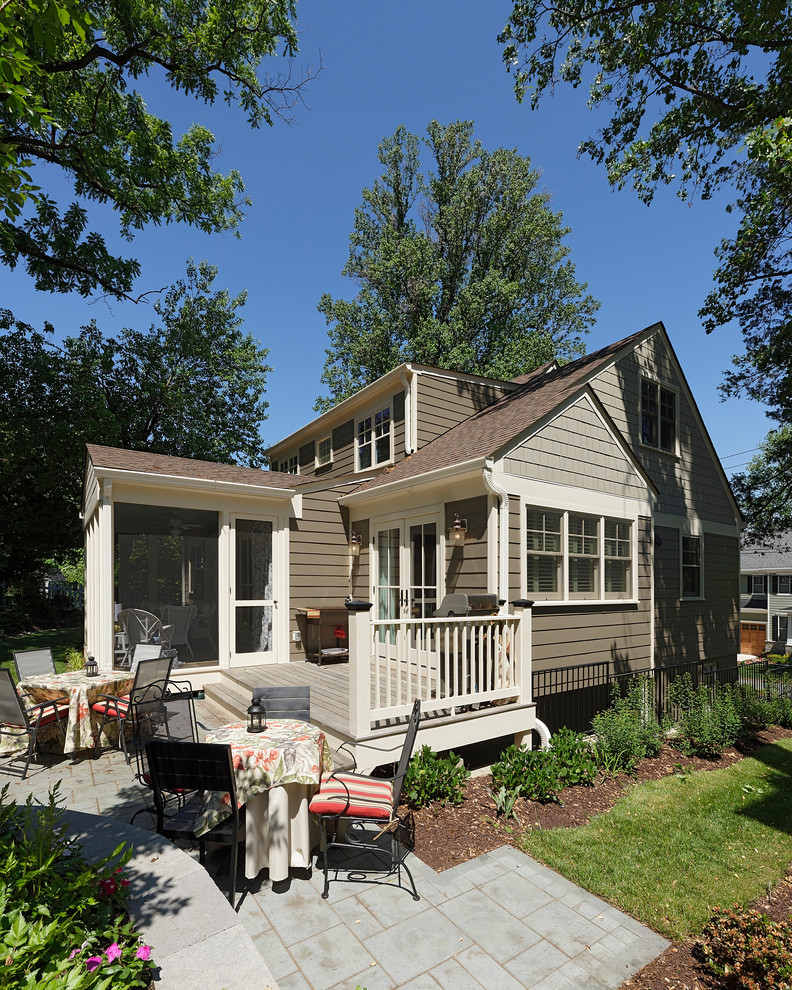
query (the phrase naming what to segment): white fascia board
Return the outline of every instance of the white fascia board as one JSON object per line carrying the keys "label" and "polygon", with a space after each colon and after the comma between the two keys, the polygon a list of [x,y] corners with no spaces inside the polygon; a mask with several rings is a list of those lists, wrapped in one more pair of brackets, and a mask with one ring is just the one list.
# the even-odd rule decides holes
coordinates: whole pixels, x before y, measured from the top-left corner
{"label": "white fascia board", "polygon": [[402,479],[370,489],[341,496],[338,501],[343,505],[356,505],[394,496],[400,493],[420,488],[430,488],[447,484],[451,480],[459,480],[465,477],[479,475],[486,464],[486,458],[482,456],[466,462],[459,463],[415,476]]}
{"label": "white fascia board", "polygon": [[[727,524],[706,520],[691,512],[688,516],[665,513],[656,513],[655,518],[655,526],[659,527],[677,529],[685,535],[699,535],[705,533],[740,538],[740,527],[736,524]],[[761,568],[758,573],[766,572],[766,568]]]}
{"label": "white fascia board", "polygon": [[505,488],[510,496],[520,497],[527,503],[551,509],[576,511],[589,514],[602,515],[627,519],[636,519],[641,516],[651,517],[653,512],[653,500],[649,497],[642,499],[603,493],[580,487],[535,480],[510,474],[500,470],[494,470],[492,479],[501,487]]}
{"label": "white fascia board", "polygon": [[100,490],[100,483],[90,458],[88,458],[84,479],[84,492],[89,491],[89,484],[93,490],[90,499],[84,503],[82,508],[83,518],[83,527],[85,528],[95,512],[99,503],[98,494]]}
{"label": "white fascia board", "polygon": [[265,497],[292,500],[297,493],[295,489],[230,482],[214,479],[191,478],[177,475],[158,474],[114,468],[110,469],[101,468],[96,471],[97,477],[114,481],[123,481],[153,488],[184,489],[198,491],[212,491],[220,493],[254,495]]}

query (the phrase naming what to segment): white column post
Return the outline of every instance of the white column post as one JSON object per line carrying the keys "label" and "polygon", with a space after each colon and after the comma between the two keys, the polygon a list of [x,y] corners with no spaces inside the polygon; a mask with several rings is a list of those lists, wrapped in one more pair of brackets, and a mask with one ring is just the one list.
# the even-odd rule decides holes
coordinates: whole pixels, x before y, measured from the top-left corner
{"label": "white column post", "polygon": [[533,601],[525,599],[517,599],[510,602],[519,620],[519,647],[517,659],[518,684],[519,688],[519,702],[526,704],[532,702],[532,665],[531,660],[532,638],[532,611]]}
{"label": "white column post", "polygon": [[371,626],[369,613],[373,606],[373,602],[350,600],[345,603],[349,614],[349,666],[350,670],[349,689],[349,704],[350,732],[354,739],[369,734],[371,727]]}
{"label": "white column post", "polygon": [[114,653],[114,580],[113,553],[114,544],[113,519],[112,484],[108,479],[102,479],[100,497],[97,509],[97,565],[96,570],[97,586],[94,590],[93,600],[98,610],[98,620],[95,627],[98,633],[98,641],[95,645],[97,660],[101,669],[106,670],[112,669]]}

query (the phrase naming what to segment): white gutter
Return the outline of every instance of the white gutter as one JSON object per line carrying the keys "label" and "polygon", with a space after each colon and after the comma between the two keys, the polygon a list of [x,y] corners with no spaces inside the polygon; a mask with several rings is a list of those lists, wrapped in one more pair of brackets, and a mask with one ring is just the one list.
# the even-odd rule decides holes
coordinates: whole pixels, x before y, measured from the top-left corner
{"label": "white gutter", "polygon": [[509,527],[509,497],[505,489],[496,484],[493,480],[491,468],[487,465],[482,472],[483,480],[488,489],[499,498],[500,502],[498,511],[499,527],[499,578],[496,593],[500,599],[508,600],[509,592],[508,545]]}
{"label": "white gutter", "polygon": [[282,488],[276,485],[258,484],[226,481],[222,479],[209,479],[161,473],[151,473],[128,469],[93,467],[97,479],[106,478],[115,481],[126,481],[152,487],[166,487],[176,489],[185,488],[204,491],[221,491],[233,494],[254,494],[291,499],[296,493],[296,487]]}

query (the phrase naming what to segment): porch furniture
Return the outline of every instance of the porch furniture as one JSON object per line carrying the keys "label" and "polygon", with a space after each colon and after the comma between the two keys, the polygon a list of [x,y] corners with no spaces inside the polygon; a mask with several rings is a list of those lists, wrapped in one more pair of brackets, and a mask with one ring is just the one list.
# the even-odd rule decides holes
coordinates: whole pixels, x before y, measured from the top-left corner
{"label": "porch furniture", "polygon": [[50,648],[45,648],[14,652],[13,656],[17,674],[17,680],[20,681],[30,676],[53,674],[57,673],[53,656]]}
{"label": "porch furniture", "polygon": [[133,678],[129,673],[117,671],[101,671],[96,677],[91,677],[82,669],[60,673],[50,673],[27,677],[19,682],[17,689],[26,699],[39,703],[56,700],[68,702],[68,718],[65,725],[64,754],[70,754],[79,750],[91,748],[100,744],[99,736],[95,738],[91,717],[92,704],[102,692],[117,694],[127,692],[132,684]]}
{"label": "porch furniture", "polygon": [[320,665],[323,661],[330,660],[349,659],[348,640],[348,610],[343,606],[320,606],[296,610],[299,615],[304,616],[306,629],[305,638],[306,658],[317,660]]}
{"label": "porch furniture", "polygon": [[27,742],[27,755],[21,779],[25,779],[30,762],[37,745],[40,730],[50,725],[54,725],[58,731],[63,731],[68,717],[68,698],[59,697],[30,706],[24,705],[13,683],[10,671],[6,668],[0,668],[0,753],[12,756],[21,751],[23,742]]}
{"label": "porch furniture", "polygon": [[[156,684],[152,689],[141,692],[139,698],[135,691],[130,693],[129,718],[132,731],[132,743],[136,766],[135,777],[143,786],[153,790],[153,785],[148,763],[146,745],[153,740],[162,740],[174,742],[198,742],[197,727],[192,690],[172,690],[170,686],[166,686],[163,693],[161,684]],[[179,790],[172,794],[163,790],[163,796],[167,806],[168,798],[174,798],[178,808],[183,804],[188,792]],[[131,823],[145,810],[156,815],[156,805],[147,805],[132,816]]]}
{"label": "porch furniture", "polygon": [[[268,867],[270,880],[276,882],[288,879],[290,867],[308,870],[311,865],[311,852],[318,836],[309,814],[310,799],[318,786],[321,774],[332,769],[332,757],[323,732],[316,727],[298,719],[268,719],[267,729],[260,734],[248,734],[246,722],[237,722],[215,730],[206,736],[207,742],[231,745],[235,774],[237,800],[246,807],[245,876],[254,879],[263,868]],[[229,814],[229,808],[220,795],[207,795],[197,835],[213,827]]]}
{"label": "porch furniture", "polygon": [[[238,803],[231,747],[227,745],[189,742],[178,742],[154,739],[147,744],[147,760],[152,782],[157,816],[156,832],[170,839],[184,838],[199,842],[199,862],[203,865],[205,861],[205,845],[207,841],[229,844],[231,848],[228,898],[233,908],[235,900],[235,885],[237,869],[238,844],[245,836],[240,828],[242,820]],[[204,798],[215,795],[226,808],[225,816],[208,830],[201,825]],[[170,817],[165,816],[166,796],[179,791],[197,793]]]}
{"label": "porch furniture", "polygon": [[94,749],[99,747],[103,731],[108,720],[116,724],[120,746],[128,764],[131,760],[127,750],[125,738],[127,719],[130,703],[130,698],[134,698],[138,705],[148,704],[155,707],[164,696],[174,658],[167,655],[156,659],[142,660],[137,665],[133,681],[126,693],[112,694],[97,694],[91,705],[91,711],[102,717],[96,736]]}
{"label": "porch furniture", "polygon": [[131,664],[132,648],[139,643],[156,643],[170,650],[171,640],[172,627],[163,624],[157,616],[141,609],[125,609],[118,613],[118,622],[121,627],[123,638],[123,648],[124,652],[118,665],[123,669],[129,669]]}
{"label": "porch furniture", "polygon": [[296,719],[310,723],[310,686],[268,686],[266,687],[252,687],[252,701],[261,703],[265,710],[267,719]]}
{"label": "porch furniture", "polygon": [[130,673],[134,674],[138,664],[142,661],[160,658],[163,654],[164,648],[161,644],[153,643],[137,643],[131,649],[131,653],[129,667]]}
{"label": "porch furniture", "polygon": [[185,646],[190,657],[195,658],[189,638],[189,631],[197,615],[198,610],[195,605],[178,606],[174,605],[164,605],[161,609],[162,617],[165,624],[171,627],[169,646],[175,648]]}
{"label": "porch furniture", "polygon": [[[400,832],[406,832],[407,826],[398,811],[403,782],[409,765],[421,716],[420,699],[416,699],[412,709],[395,777],[384,779],[342,770],[322,776],[320,787],[310,803],[310,812],[318,816],[323,859],[324,879],[323,899],[328,897],[330,878],[330,849],[343,849],[346,855],[346,867],[333,867],[337,881],[341,872],[347,872],[346,880],[381,884],[395,873],[400,887],[402,868],[409,878],[413,899],[419,900],[412,874],[404,862],[407,851],[398,840]],[[371,862],[388,867],[385,879],[366,880],[364,874],[372,871]]]}

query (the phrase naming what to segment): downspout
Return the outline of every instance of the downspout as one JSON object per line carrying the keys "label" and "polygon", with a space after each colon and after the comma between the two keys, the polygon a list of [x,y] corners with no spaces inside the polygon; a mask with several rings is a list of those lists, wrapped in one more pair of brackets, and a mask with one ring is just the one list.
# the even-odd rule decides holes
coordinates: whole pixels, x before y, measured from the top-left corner
{"label": "downspout", "polygon": [[499,498],[500,502],[498,510],[498,526],[499,548],[498,586],[496,592],[501,600],[508,600],[509,594],[508,568],[509,504],[509,497],[505,489],[496,484],[493,480],[491,468],[485,467],[482,473],[484,482],[488,489]]}

